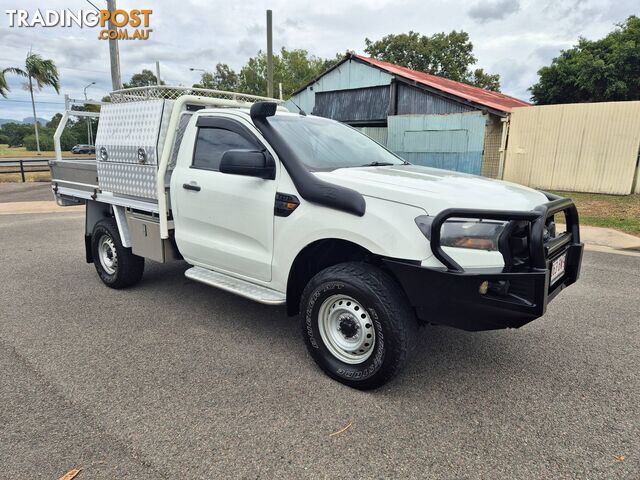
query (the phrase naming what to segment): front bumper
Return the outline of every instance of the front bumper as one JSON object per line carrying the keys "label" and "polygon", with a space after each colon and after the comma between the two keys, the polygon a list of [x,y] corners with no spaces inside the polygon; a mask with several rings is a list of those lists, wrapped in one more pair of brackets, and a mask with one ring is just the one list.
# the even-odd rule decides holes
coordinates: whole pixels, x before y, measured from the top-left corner
{"label": "front bumper", "polygon": [[[546,194],[551,201],[530,212],[489,211],[465,209],[452,209],[441,212],[432,222],[431,247],[433,252],[446,268],[426,268],[411,262],[394,259],[383,259],[384,263],[399,281],[419,318],[426,322],[451,326],[472,331],[506,328],[517,328],[543,315],[549,302],[563,289],[577,281],[581,266],[583,246],[580,242],[578,215],[574,204],[569,200]],[[439,242],[441,225],[450,217],[463,218],[479,218],[525,222],[529,222],[528,235],[528,265],[515,267],[510,264],[509,251],[502,251],[506,267],[495,269],[464,269],[443,251]],[[567,232],[557,237],[545,240],[544,229],[548,219],[561,211],[566,216]],[[552,262],[566,253],[566,262],[563,276],[550,285],[550,275]],[[488,289],[481,288],[484,282],[488,282]]]}

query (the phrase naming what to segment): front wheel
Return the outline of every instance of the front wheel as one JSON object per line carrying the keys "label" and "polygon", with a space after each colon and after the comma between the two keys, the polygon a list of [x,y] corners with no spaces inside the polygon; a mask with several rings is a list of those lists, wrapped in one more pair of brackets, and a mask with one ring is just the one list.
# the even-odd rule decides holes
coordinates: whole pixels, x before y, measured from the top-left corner
{"label": "front wheel", "polygon": [[301,317],[303,337],[310,353],[320,368],[329,376],[349,386],[363,390],[376,388],[384,384],[397,374],[405,364],[413,349],[416,336],[417,322],[405,296],[398,284],[389,274],[369,264],[354,262],[332,266],[314,276],[304,290],[301,301]]}
{"label": "front wheel", "polygon": [[110,218],[97,222],[93,230],[91,239],[92,255],[96,271],[105,285],[115,289],[121,289],[134,285],[141,280],[144,269],[144,258],[133,254],[130,248],[126,248],[122,244],[118,228],[114,219]]}

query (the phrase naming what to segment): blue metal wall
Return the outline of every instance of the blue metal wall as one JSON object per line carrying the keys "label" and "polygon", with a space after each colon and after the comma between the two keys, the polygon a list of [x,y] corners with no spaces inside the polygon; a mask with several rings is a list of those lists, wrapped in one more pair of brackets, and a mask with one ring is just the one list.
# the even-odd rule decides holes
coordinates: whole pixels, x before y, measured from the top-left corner
{"label": "blue metal wall", "polygon": [[410,162],[416,164],[480,175],[481,169],[486,119],[481,112],[470,112],[444,115],[400,115],[388,117],[388,136],[387,147]]}
{"label": "blue metal wall", "polygon": [[299,105],[302,109],[308,113],[313,112],[315,105],[315,93],[322,92],[351,89],[359,89],[367,87],[381,86],[390,84],[393,77],[389,74],[371,66],[355,61],[349,60],[319,78],[313,83],[300,92],[293,96],[290,101],[285,102],[285,107],[292,111],[298,111],[293,102]]}

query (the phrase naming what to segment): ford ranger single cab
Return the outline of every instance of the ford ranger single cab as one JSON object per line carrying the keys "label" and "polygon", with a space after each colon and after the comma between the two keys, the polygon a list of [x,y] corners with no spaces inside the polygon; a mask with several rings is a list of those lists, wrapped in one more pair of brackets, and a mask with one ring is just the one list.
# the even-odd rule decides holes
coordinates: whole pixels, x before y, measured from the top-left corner
{"label": "ford ranger single cab", "polygon": [[[397,374],[417,347],[417,329],[424,324],[444,325],[472,331],[520,327],[543,315],[549,302],[579,277],[583,247],[580,241],[578,214],[571,200],[515,184],[410,164],[357,130],[336,121],[299,112],[287,112],[276,100],[218,92],[188,90],[170,99],[151,95],[151,87],[113,92],[111,104],[102,105],[96,141],[96,159],[51,160],[52,186],[59,205],[86,204],[85,255],[107,287],[119,289],[133,286],[143,278],[145,259],[163,262],[183,259],[189,266],[186,277],[268,305],[285,305],[289,315],[298,316],[300,333],[312,358],[327,375],[351,387],[368,390],[382,385]],[[176,87],[152,87],[156,90],[175,95]],[[67,120],[66,116],[56,132],[56,147]]]}

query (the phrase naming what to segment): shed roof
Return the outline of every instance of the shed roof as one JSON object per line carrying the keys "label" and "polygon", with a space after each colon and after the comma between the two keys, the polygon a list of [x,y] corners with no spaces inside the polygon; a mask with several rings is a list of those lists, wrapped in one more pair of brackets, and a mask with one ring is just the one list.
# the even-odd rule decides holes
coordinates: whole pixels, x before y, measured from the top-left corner
{"label": "shed roof", "polygon": [[[438,76],[414,70],[387,62],[349,52],[344,59],[326,72],[324,72],[321,76],[327,73],[346,61],[352,59],[376,67],[393,75],[442,92],[488,108],[507,113],[512,111],[514,107],[530,106],[532,104],[508,95],[484,89]],[[298,93],[317,80],[316,78],[294,93]]]}
{"label": "shed roof", "polygon": [[465,99],[469,101],[502,111],[509,112],[515,107],[529,106],[531,104],[525,101],[497,92],[484,89],[438,76],[414,70],[383,61],[372,58],[354,54],[353,57],[382,69],[390,73],[442,91]]}

